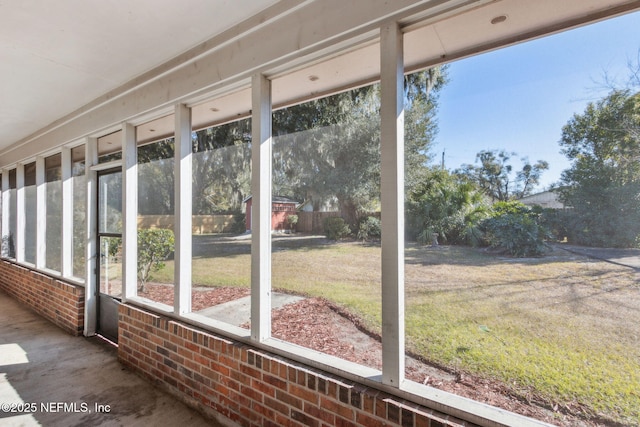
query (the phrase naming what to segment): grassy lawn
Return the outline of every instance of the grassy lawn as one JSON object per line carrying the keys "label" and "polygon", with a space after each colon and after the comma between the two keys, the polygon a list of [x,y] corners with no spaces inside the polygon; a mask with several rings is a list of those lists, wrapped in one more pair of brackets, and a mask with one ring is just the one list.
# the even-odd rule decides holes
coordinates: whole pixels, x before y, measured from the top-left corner
{"label": "grassy lawn", "polygon": [[408,345],[413,351],[450,366],[500,379],[522,395],[532,399],[541,399],[552,404],[567,405],[583,404],[595,413],[624,423],[637,425],[640,421],[640,285],[635,270],[577,256],[558,250],[544,258],[523,260],[502,259],[467,248],[451,247],[442,249],[412,248],[407,249],[407,326]]}
{"label": "grassy lawn", "polygon": [[[640,283],[637,272],[632,269],[582,257],[557,249],[544,258],[524,259],[504,258],[474,249],[462,247],[423,247],[408,245],[406,251],[406,321],[407,349],[431,360],[458,370],[501,380],[515,392],[531,400],[577,408],[579,404],[590,413],[630,425],[640,425]],[[356,313],[373,331],[381,332],[380,247],[351,243],[327,244],[323,239],[307,240],[282,239],[273,242],[272,284],[274,288],[300,294],[325,297]],[[213,241],[194,248],[193,273],[194,285],[249,286],[249,242]],[[170,261],[167,268],[155,274],[154,280],[172,282],[173,266]]]}

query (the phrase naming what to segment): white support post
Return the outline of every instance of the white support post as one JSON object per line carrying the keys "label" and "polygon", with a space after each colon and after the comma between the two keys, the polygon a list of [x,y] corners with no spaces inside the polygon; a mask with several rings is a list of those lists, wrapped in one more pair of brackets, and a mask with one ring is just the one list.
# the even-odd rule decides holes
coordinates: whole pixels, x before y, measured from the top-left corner
{"label": "white support post", "polygon": [[45,158],[40,156],[36,158],[36,217],[36,244],[35,265],[37,269],[43,269],[46,265],[47,241],[46,242],[47,216],[47,185],[45,177]]}
{"label": "white support post", "polygon": [[264,76],[260,74],[252,76],[252,214],[251,277],[251,336],[253,340],[261,342],[271,337],[271,223],[272,149],[271,126],[272,117],[271,94],[271,82]]}
{"label": "white support post", "polygon": [[394,23],[383,27],[381,31],[381,174],[382,280],[382,337],[383,357],[382,380],[384,384],[399,387],[404,378],[405,362],[404,301],[404,112],[403,37],[398,25]]}
{"label": "white support post", "polygon": [[69,277],[73,276],[73,241],[74,237],[73,228],[74,223],[73,212],[73,200],[74,196],[73,191],[72,160],[70,147],[63,147],[61,155],[61,159],[62,199],[62,224],[61,239],[62,243],[61,248],[61,273],[63,277]]}
{"label": "white support post", "polygon": [[9,170],[2,170],[2,186],[1,190],[2,200],[2,214],[0,228],[0,236],[3,240],[1,249],[2,253],[1,256],[3,257],[7,255],[8,249],[9,248],[4,246],[9,244],[5,242],[4,237],[9,235],[10,223],[10,199],[9,176]]}
{"label": "white support post", "polygon": [[97,231],[97,202],[98,187],[97,172],[91,169],[93,166],[98,164],[98,155],[97,138],[88,138],[85,147],[85,184],[86,196],[85,207],[86,211],[85,216],[86,227],[85,256],[85,307],[84,336],[92,336],[96,334],[97,316],[97,295],[98,291],[97,276],[97,258],[98,254]]}
{"label": "white support post", "polygon": [[25,169],[23,164],[18,164],[16,168],[16,228],[15,245],[16,257],[16,261],[23,264],[25,260],[25,233],[26,227],[25,204]]}
{"label": "white support post", "polygon": [[175,226],[174,224],[175,238],[174,261],[175,266],[174,275],[174,312],[179,315],[191,312],[192,248],[192,158],[191,123],[191,109],[184,105],[180,104],[175,107],[175,167],[174,176]]}
{"label": "white support post", "polygon": [[127,298],[133,297],[137,295],[137,220],[138,198],[137,194],[138,180],[137,155],[136,135],[135,128],[132,124],[127,123],[123,125],[122,140],[123,165],[122,178],[122,189],[123,193],[122,212],[122,219],[123,223],[122,230],[123,258],[122,274],[123,280],[123,290],[122,301],[126,302]]}

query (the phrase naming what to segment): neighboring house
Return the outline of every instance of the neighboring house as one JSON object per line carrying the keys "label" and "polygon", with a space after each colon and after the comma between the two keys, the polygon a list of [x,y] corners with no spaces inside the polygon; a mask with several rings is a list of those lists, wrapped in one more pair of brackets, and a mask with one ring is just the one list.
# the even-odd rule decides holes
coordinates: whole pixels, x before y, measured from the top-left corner
{"label": "neighboring house", "polygon": [[519,199],[520,202],[528,206],[532,206],[536,205],[540,206],[544,208],[559,209],[564,209],[565,207],[563,203],[559,200],[559,194],[553,190],[549,190],[527,196]]}
{"label": "neighboring house", "polygon": [[[291,215],[296,215],[298,202],[281,196],[273,196],[272,201],[272,207],[271,226],[272,230],[282,231],[288,229],[287,218]],[[246,230],[249,231],[252,229],[252,196],[249,196],[243,201],[246,205],[245,215],[246,213]]]}

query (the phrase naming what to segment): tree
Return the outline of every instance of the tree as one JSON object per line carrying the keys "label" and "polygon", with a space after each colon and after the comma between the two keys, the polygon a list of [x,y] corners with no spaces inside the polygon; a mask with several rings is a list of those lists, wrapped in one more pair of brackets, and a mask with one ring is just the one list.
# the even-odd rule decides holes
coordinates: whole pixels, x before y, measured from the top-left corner
{"label": "tree", "polygon": [[[378,209],[380,192],[380,152],[379,85],[371,85],[276,111],[273,117],[274,151],[274,194],[282,195],[301,201],[310,201],[316,211],[327,205],[334,205],[352,228],[356,230],[359,217],[364,211]],[[426,169],[429,158],[429,147],[436,129],[435,115],[438,89],[446,82],[445,73],[441,67],[407,76],[405,83],[406,119],[405,143],[407,179],[408,188],[420,181],[422,171]]]}
{"label": "tree", "polygon": [[521,159],[523,163],[522,169],[513,174],[513,167],[509,162],[512,156],[518,155],[514,153],[509,153],[504,150],[482,150],[475,157],[480,166],[465,164],[456,173],[475,183],[494,201],[507,201],[521,198],[530,194],[539,183],[542,172],[548,169],[548,162],[541,160],[532,165],[526,157]]}
{"label": "tree", "polygon": [[240,213],[242,209],[242,203],[245,198],[250,195],[250,168],[251,156],[250,152],[251,130],[251,123],[249,119],[244,119],[194,132],[192,136],[193,150],[193,215],[207,215],[215,213]]}
{"label": "tree", "polygon": [[148,281],[151,272],[160,270],[165,266],[164,262],[174,249],[174,235],[172,231],[168,229],[142,229],[137,232],[138,255],[137,271],[138,275],[138,290],[145,293],[145,286]]}
{"label": "tree", "polygon": [[405,76],[405,159],[405,188],[410,191],[421,183],[430,172],[428,165],[432,161],[431,144],[434,140],[438,131],[436,116],[441,89],[448,83],[448,66],[441,66]]}
{"label": "tree", "polygon": [[170,138],[150,144],[140,146],[137,151],[139,168],[138,193],[139,200],[138,204],[139,208],[139,214],[146,215],[169,215],[173,213],[174,201],[175,194],[174,191],[174,138]]}
{"label": "tree", "polygon": [[572,163],[570,168],[562,173],[560,193],[562,201],[573,209],[570,239],[577,243],[598,246],[614,246],[627,247],[636,246],[640,230],[640,93],[633,93],[627,89],[613,91],[600,101],[588,104],[583,114],[575,114],[563,128],[560,144],[563,152]]}
{"label": "tree", "polygon": [[437,234],[440,241],[448,243],[459,243],[476,245],[481,243],[482,238],[481,233],[477,226],[482,219],[486,218],[488,211],[488,204],[483,195],[472,182],[460,180],[458,176],[450,174],[447,170],[435,169],[430,170],[421,183],[407,193],[406,223],[410,238],[414,238],[423,243],[431,243],[433,234]]}
{"label": "tree", "polygon": [[301,201],[310,201],[315,211],[324,206],[334,204],[349,224],[356,224],[359,211],[366,210],[371,200],[379,199],[379,119],[377,114],[379,106],[377,86],[369,86],[293,106],[273,113],[274,146],[273,151],[273,194],[288,197]]}
{"label": "tree", "polygon": [[[316,212],[326,206],[335,207],[354,230],[362,213],[379,208],[380,186],[380,151],[379,84],[359,88],[274,111],[273,116],[273,194],[311,203]],[[192,136],[193,148],[193,214],[198,215],[241,212],[243,200],[250,194],[250,163],[251,123],[248,118],[194,132]],[[429,147],[437,128],[435,118],[439,90],[446,82],[446,67],[438,67],[405,76],[405,152],[407,189],[415,186],[422,178],[430,160]],[[173,170],[170,160],[173,156],[173,140],[166,140],[139,148],[138,156],[146,177],[142,185],[152,186],[153,191],[139,191],[151,197],[141,201],[141,213],[170,213],[173,208]]]}

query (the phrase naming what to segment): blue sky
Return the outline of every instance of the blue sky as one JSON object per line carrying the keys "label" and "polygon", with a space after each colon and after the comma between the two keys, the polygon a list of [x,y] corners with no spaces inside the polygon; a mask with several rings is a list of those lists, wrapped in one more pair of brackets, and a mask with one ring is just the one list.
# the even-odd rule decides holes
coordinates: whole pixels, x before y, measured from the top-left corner
{"label": "blue sky", "polygon": [[511,159],[515,169],[519,169],[522,157],[528,157],[531,162],[541,159],[549,162],[551,168],[543,174],[541,188],[558,180],[562,171],[569,167],[569,162],[560,152],[561,129],[575,113],[582,113],[587,103],[603,97],[609,90],[604,88],[605,74],[623,81],[628,75],[628,62],[637,60],[640,47],[640,12],[631,14],[504,49],[451,63],[449,67],[450,82],[441,91],[438,116],[439,130],[433,151],[439,163],[444,149],[446,169],[454,169],[465,163],[474,164],[476,153],[484,149],[501,149],[518,154]]}

